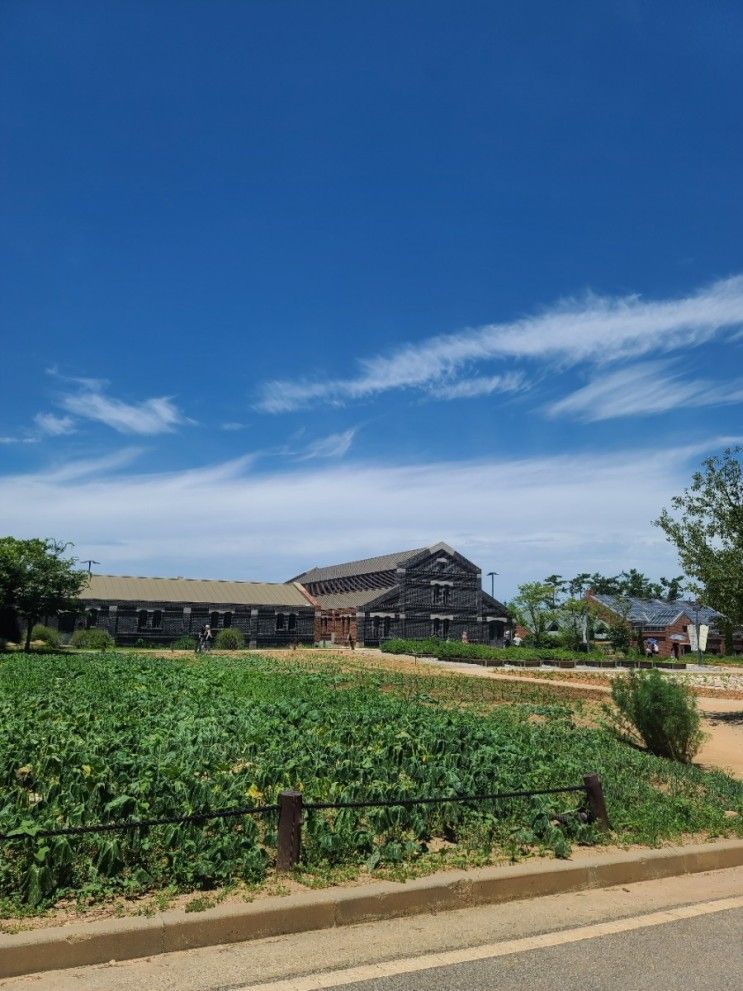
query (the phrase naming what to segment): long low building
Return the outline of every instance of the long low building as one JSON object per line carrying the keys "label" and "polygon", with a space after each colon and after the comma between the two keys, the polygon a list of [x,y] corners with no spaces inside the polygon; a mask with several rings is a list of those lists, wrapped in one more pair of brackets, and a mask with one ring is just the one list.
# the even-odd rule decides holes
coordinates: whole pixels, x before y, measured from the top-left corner
{"label": "long low building", "polygon": [[313,642],[316,606],[299,584],[97,575],[91,575],[87,586],[79,596],[85,610],[81,613],[63,613],[56,619],[61,633],[70,633],[79,626],[107,630],[119,644],[165,643],[194,634],[208,622],[214,634],[225,628],[239,628],[249,646],[276,646]]}
{"label": "long low building", "polygon": [[474,643],[500,644],[511,624],[506,607],[483,591],[481,570],[444,542],[427,547],[312,569],[285,583],[272,583],[101,575],[92,574],[80,596],[82,610],[46,618],[67,635],[80,628],[105,629],[120,645],[165,644],[196,633],[207,622],[215,635],[224,628],[240,629],[248,646],[285,646],[295,644],[356,642],[375,646],[392,637],[466,639]]}

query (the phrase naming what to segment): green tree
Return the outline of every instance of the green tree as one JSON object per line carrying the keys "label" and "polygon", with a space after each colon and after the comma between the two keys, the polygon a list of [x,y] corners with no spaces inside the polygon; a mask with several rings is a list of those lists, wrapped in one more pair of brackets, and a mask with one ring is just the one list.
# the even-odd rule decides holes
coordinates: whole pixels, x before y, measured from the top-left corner
{"label": "green tree", "polygon": [[551,590],[551,605],[554,610],[556,607],[556,598],[558,594],[560,594],[567,584],[566,580],[561,575],[553,574],[548,576],[544,579],[543,584],[549,586]]}
{"label": "green tree", "polygon": [[4,536],[0,541],[0,604],[15,610],[26,622],[25,651],[30,649],[33,625],[45,616],[63,610],[76,608],[78,595],[87,580],[87,574],[76,569],[77,559],[62,557],[68,545],[55,540],[35,538],[24,540]]}
{"label": "green tree", "polygon": [[553,587],[547,583],[534,582],[522,584],[518,588],[518,593],[507,606],[517,622],[531,631],[535,647],[539,647],[544,644],[547,627],[555,618],[555,611],[552,606],[553,598]]}
{"label": "green tree", "polygon": [[702,470],[693,473],[690,487],[671,500],[671,510],[664,508],[655,523],[676,547],[684,570],[696,584],[695,592],[702,595],[707,603],[723,614],[729,623],[736,625],[743,623],[743,470],[740,457],[742,448],[726,449],[722,456],[711,457],[702,462]]}

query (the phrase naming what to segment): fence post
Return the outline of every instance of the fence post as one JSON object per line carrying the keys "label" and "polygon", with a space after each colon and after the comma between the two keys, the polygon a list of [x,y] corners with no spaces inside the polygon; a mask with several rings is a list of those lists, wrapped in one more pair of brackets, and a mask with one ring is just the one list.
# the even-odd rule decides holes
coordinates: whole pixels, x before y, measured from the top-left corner
{"label": "fence post", "polygon": [[292,789],[279,793],[279,813],[277,855],[277,871],[289,871],[299,862],[301,843],[301,829],[303,806],[303,794]]}
{"label": "fence post", "polygon": [[597,822],[601,829],[607,830],[611,829],[606,807],[601,780],[598,774],[595,773],[584,776],[584,784],[586,791],[590,815],[593,820]]}

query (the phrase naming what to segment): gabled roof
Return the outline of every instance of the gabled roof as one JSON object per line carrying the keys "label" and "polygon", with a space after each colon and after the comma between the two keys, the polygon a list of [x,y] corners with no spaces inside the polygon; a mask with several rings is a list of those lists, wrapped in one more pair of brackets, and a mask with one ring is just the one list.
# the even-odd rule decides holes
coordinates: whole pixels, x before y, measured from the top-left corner
{"label": "gabled roof", "polygon": [[304,584],[378,572],[393,570],[415,557],[424,552],[426,547],[369,558],[321,567],[316,567],[295,577],[293,580]]}
{"label": "gabled roof", "polygon": [[439,552],[443,552],[462,561],[468,561],[445,542],[440,542],[430,546],[403,551],[380,556],[332,565],[314,568],[297,576],[291,580],[306,584],[393,570],[420,556]]}
{"label": "gabled roof", "polygon": [[[695,617],[694,603],[684,600],[677,600],[673,602],[657,599],[641,599],[632,597],[622,600],[614,596],[592,593],[592,599],[614,612],[620,614],[622,610],[622,601],[629,603],[630,609],[627,617],[630,623],[640,623],[655,628],[661,628],[671,625],[684,615],[693,621]],[[701,606],[698,610],[699,623],[708,624],[713,620],[721,616],[717,611],[708,607]]]}
{"label": "gabled roof", "polygon": [[161,578],[103,575],[90,575],[86,588],[78,595],[81,600],[160,602],[242,605],[269,605],[293,607],[311,606],[304,592],[294,584],[190,579],[184,578]]}
{"label": "gabled roof", "polygon": [[398,587],[393,586],[389,588],[373,589],[339,593],[315,594],[313,597],[319,604],[322,609],[341,609],[362,608],[386,596]]}
{"label": "gabled roof", "polygon": [[488,614],[496,616],[510,619],[510,615],[506,606],[502,603],[484,591],[483,590],[482,596],[483,608]]}

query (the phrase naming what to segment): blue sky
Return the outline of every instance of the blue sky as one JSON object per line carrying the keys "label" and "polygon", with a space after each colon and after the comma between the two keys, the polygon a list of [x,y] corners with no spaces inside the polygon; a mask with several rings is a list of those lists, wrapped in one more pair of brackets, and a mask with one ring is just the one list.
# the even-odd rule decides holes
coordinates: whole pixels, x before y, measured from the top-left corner
{"label": "blue sky", "polygon": [[314,564],[447,540],[498,575],[499,592],[543,574],[639,567],[653,574],[676,574],[675,555],[650,522],[703,458],[743,434],[743,130],[741,123],[743,9],[737,3],[542,3],[366,2],[38,3],[4,3],[0,18],[0,183],[3,386],[0,395],[0,503],[8,533],[66,538],[105,572],[283,579]]}

